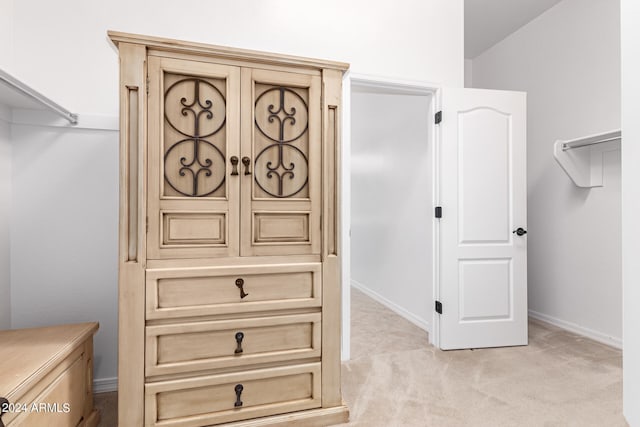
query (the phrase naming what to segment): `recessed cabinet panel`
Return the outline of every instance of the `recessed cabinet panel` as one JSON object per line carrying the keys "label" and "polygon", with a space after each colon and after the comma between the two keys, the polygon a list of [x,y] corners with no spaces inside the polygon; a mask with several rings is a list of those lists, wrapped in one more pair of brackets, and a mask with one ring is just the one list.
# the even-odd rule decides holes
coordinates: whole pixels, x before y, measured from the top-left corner
{"label": "recessed cabinet panel", "polygon": [[285,242],[297,243],[302,242],[310,242],[309,229],[309,213],[255,213],[254,220],[254,240],[256,243]]}
{"label": "recessed cabinet panel", "polygon": [[198,244],[223,245],[226,241],[226,213],[193,213],[171,212],[162,212],[163,233],[162,242],[164,247],[175,245],[191,245]]}

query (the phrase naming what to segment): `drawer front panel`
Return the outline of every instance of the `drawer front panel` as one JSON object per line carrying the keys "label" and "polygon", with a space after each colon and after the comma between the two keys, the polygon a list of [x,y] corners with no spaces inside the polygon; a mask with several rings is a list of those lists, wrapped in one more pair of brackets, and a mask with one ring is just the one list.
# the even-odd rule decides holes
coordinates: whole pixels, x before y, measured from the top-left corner
{"label": "drawer front panel", "polygon": [[278,316],[236,320],[195,322],[182,324],[151,326],[146,328],[147,349],[146,354],[146,375],[150,376],[194,371],[199,370],[243,366],[256,363],[266,363],[321,356],[321,313],[298,315]]}
{"label": "drawer front panel", "polygon": [[84,358],[80,356],[72,362],[70,366],[62,373],[29,404],[24,412],[7,426],[34,427],[48,426],[53,427],[65,427],[78,425],[83,418],[85,393],[86,395],[85,367]]}
{"label": "drawer front panel", "polygon": [[321,306],[321,281],[320,264],[303,264],[254,267],[231,267],[189,268],[170,270],[147,270],[147,319],[155,319],[261,311],[267,310],[314,307]]}
{"label": "drawer front panel", "polygon": [[237,373],[145,384],[146,402],[145,423],[147,427],[168,425],[178,427],[192,427],[222,423],[269,415],[319,407],[321,403],[320,388],[320,363],[315,363]]}

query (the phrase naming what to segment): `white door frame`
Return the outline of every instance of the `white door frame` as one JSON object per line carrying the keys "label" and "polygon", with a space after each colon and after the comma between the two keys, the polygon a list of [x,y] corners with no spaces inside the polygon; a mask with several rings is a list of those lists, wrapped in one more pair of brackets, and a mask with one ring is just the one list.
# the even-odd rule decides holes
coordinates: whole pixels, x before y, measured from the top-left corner
{"label": "white door frame", "polygon": [[[341,249],[342,316],[342,361],[350,360],[350,352],[351,264],[350,238],[351,222],[351,99],[352,87],[368,88],[381,93],[386,93],[412,95],[432,95],[432,100],[428,119],[429,127],[429,139],[433,141],[432,150],[433,186],[432,190],[433,206],[438,206],[440,199],[439,173],[440,169],[439,153],[440,147],[440,132],[439,127],[434,125],[433,119],[435,112],[440,111],[441,99],[441,87],[433,83],[354,73],[347,71],[343,77],[342,110],[341,187]],[[432,238],[433,252],[433,296],[429,306],[434,307],[434,302],[439,296],[439,228],[438,221],[433,220]],[[431,343],[437,346],[439,342],[439,319],[434,310],[432,316],[431,329],[429,333],[429,339]]]}

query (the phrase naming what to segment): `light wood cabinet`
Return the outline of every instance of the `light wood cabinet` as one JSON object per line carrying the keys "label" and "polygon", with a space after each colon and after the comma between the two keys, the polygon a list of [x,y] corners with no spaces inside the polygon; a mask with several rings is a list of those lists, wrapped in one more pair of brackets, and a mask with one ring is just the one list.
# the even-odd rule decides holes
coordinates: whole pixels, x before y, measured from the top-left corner
{"label": "light wood cabinet", "polygon": [[231,423],[235,426],[282,425],[319,426],[344,422],[349,417],[340,392],[340,305],[338,188],[341,80],[346,64],[112,32],[108,33],[120,51],[121,159],[119,306],[119,426],[124,427],[178,426],[193,427]]}
{"label": "light wood cabinet", "polygon": [[0,426],[15,427],[37,427],[41,426],[62,427],[96,427],[100,417],[93,405],[93,336],[98,328],[98,323],[83,323],[48,327],[0,331],[0,395],[7,400],[1,407],[3,414],[0,421]]}

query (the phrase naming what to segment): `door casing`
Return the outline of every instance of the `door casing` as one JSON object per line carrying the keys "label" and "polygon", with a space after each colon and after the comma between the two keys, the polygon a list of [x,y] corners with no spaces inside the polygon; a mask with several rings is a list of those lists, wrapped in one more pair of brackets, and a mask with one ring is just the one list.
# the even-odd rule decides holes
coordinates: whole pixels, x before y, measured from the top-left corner
{"label": "door casing", "polygon": [[[398,79],[347,72],[343,78],[343,111],[342,122],[344,123],[342,131],[342,180],[340,184],[342,188],[341,213],[343,219],[341,232],[342,252],[342,299],[343,303],[342,312],[342,360],[350,360],[350,312],[351,298],[350,281],[351,264],[350,239],[351,217],[350,169],[351,155],[351,95],[353,87],[367,88],[384,93],[415,95],[431,95],[431,113],[425,118],[429,125],[429,139],[431,142],[433,175],[432,206],[441,206],[441,155],[442,139],[440,126],[436,126],[434,122],[434,113],[441,110],[443,90],[441,86],[433,83]],[[440,222],[432,216],[432,252],[433,256],[432,297],[429,306],[434,307],[436,301],[440,300],[441,286],[440,279],[441,275]],[[440,349],[440,315],[433,310],[431,316],[431,321],[429,333],[429,342]]]}
{"label": "door casing", "polygon": [[[342,228],[340,233],[342,246],[341,272],[342,292],[342,361],[350,360],[350,323],[351,291],[350,287],[351,273],[351,254],[350,239],[351,217],[351,172],[350,168],[351,158],[351,96],[353,88],[367,88],[376,92],[403,95],[426,95],[431,97],[430,113],[425,118],[428,123],[429,134],[428,141],[432,141],[431,148],[433,175],[431,194],[433,206],[437,206],[440,200],[438,178],[440,167],[438,159],[440,143],[440,136],[439,127],[434,125],[434,113],[439,111],[441,103],[441,86],[429,82],[398,79],[386,77],[353,73],[349,71],[343,76],[343,90],[342,143],[341,154],[342,158],[341,183],[342,193],[341,206]],[[429,306],[433,307],[434,302],[439,296],[439,273],[438,269],[439,259],[439,223],[432,218],[432,237],[433,269],[432,279],[433,296]],[[437,346],[438,342],[439,319],[436,313],[432,311],[429,335],[430,343]]]}

